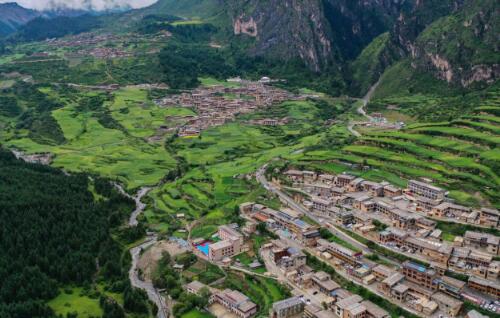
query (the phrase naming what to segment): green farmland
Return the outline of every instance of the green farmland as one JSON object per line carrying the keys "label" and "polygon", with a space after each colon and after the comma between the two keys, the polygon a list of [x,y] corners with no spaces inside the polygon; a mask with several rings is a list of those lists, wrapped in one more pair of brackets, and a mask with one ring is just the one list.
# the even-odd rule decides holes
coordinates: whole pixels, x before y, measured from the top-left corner
{"label": "green farmland", "polygon": [[[479,108],[474,111],[475,116],[468,116],[466,121],[460,120],[439,123],[411,125],[402,131],[385,132],[381,131],[368,131],[354,144],[343,147],[340,151],[332,152],[332,157],[354,163],[364,162],[378,170],[399,175],[405,178],[427,177],[450,190],[450,196],[461,203],[475,205],[483,204],[488,201],[498,206],[500,202],[500,196],[496,190],[500,185],[500,158],[498,150],[500,139],[498,118],[495,114],[495,109],[490,106],[489,111]],[[495,101],[500,105],[500,99]]]}

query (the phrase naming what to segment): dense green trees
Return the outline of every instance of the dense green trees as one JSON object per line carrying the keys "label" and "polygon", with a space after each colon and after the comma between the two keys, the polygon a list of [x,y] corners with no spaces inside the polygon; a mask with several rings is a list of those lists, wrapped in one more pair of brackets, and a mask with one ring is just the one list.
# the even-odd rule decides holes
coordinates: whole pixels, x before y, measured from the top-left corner
{"label": "dense green trees", "polygon": [[76,34],[89,31],[90,30],[99,27],[101,24],[100,16],[84,15],[77,17],[57,17],[52,19],[48,19],[43,17],[36,18],[26,24],[13,36],[13,40],[18,41],[38,41],[50,38],[56,38],[71,34]]}
{"label": "dense green trees", "polygon": [[0,249],[2,253],[0,257],[0,317],[51,317],[53,313],[42,303],[58,294],[58,286],[65,284],[85,284],[91,282],[97,270],[98,262],[103,277],[111,281],[122,279],[124,275],[121,260],[122,250],[110,236],[110,228],[119,224],[133,208],[133,202],[122,196],[109,184],[99,180],[96,190],[104,199],[95,203],[92,193],[88,191],[90,179],[84,175],[67,176],[60,171],[49,167],[28,164],[18,160],[10,153],[0,149]]}

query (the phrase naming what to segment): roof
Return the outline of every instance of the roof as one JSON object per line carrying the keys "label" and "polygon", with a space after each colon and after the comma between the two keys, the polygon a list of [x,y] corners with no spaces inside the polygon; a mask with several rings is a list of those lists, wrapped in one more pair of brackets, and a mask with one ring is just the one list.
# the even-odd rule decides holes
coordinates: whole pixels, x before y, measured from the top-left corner
{"label": "roof", "polygon": [[362,302],[361,303],[366,309],[368,313],[370,313],[371,316],[375,318],[379,318],[390,317],[390,314],[386,311],[377,305],[371,302],[371,301],[366,300]]}
{"label": "roof", "polygon": [[387,277],[393,273],[394,271],[392,270],[388,267],[384,265],[378,265],[372,269],[372,271],[380,274],[386,277]]}
{"label": "roof", "polygon": [[186,285],[186,289],[191,289],[196,292],[197,292],[203,288],[207,286],[206,285],[200,282],[195,280],[190,283]]}
{"label": "roof", "polygon": [[500,290],[500,284],[496,282],[488,280],[473,276],[470,276],[469,279],[469,283],[472,282],[480,285],[487,286]]}
{"label": "roof", "polygon": [[427,183],[422,182],[415,180],[410,180],[409,183],[410,184],[412,183],[413,184],[424,187],[437,191],[444,191],[443,189],[432,185]]}
{"label": "roof", "polygon": [[272,306],[273,310],[275,311],[279,311],[279,310],[291,307],[298,305],[303,304],[303,302],[300,297],[295,296],[297,297],[292,297],[281,301],[275,302]]}
{"label": "roof", "polygon": [[212,244],[209,245],[209,249],[213,250],[217,250],[232,246],[232,243],[230,241],[224,240],[216,243]]}
{"label": "roof", "polygon": [[403,284],[399,283],[401,284],[397,284],[393,289],[395,291],[401,294],[406,293],[404,292],[408,291],[409,287],[407,285]]}
{"label": "roof", "polygon": [[362,297],[356,294],[341,300],[337,302],[336,306],[342,309],[344,309],[348,307],[353,304],[361,302],[363,299]]}
{"label": "roof", "polygon": [[472,310],[467,313],[466,318],[488,318],[488,316],[483,315],[476,311],[477,310]]}
{"label": "roof", "polygon": [[359,303],[354,303],[356,304],[352,304],[344,310],[348,310],[351,314],[352,316],[356,316],[361,314],[365,312],[366,310],[366,309],[363,305]]}
{"label": "roof", "polygon": [[442,282],[446,284],[457,288],[460,289],[464,287],[466,283],[460,280],[447,276],[442,276],[441,279]]}
{"label": "roof", "polygon": [[463,302],[459,300],[449,296],[441,292],[437,292],[431,296],[432,299],[439,303],[444,304],[449,307],[454,308],[462,306]]}
{"label": "roof", "polygon": [[315,313],[315,317],[320,318],[336,318],[337,316],[331,311],[325,310],[323,310]]}
{"label": "roof", "polygon": [[382,283],[386,284],[390,286],[394,286],[395,285],[404,279],[404,275],[400,273],[396,272],[382,281]]}

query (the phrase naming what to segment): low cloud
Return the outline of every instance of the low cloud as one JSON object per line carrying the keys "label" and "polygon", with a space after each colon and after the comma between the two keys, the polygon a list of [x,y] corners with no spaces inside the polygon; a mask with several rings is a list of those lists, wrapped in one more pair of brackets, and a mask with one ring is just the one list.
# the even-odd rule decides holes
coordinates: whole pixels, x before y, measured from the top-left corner
{"label": "low cloud", "polygon": [[53,10],[62,9],[91,10],[99,11],[124,8],[141,8],[155,3],[158,0],[0,0],[0,3],[15,2],[24,7],[39,10]]}

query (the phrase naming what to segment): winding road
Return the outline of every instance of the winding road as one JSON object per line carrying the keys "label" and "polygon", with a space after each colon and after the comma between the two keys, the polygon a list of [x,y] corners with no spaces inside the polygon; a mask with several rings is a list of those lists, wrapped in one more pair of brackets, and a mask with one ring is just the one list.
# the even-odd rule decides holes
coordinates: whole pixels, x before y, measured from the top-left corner
{"label": "winding road", "polygon": [[[141,289],[147,293],[149,300],[156,304],[158,309],[157,318],[168,318],[169,316],[168,309],[165,300],[151,282],[144,281],[140,278],[138,268],[138,263],[141,253],[146,249],[155,244],[158,240],[157,234],[150,234],[143,243],[131,249],[130,251],[132,258],[132,265],[129,271],[129,279],[133,287]],[[123,195],[134,200],[136,204],[136,208],[131,215],[128,223],[129,227],[134,227],[138,225],[137,217],[143,212],[147,205],[140,200],[153,188],[146,187],[140,188],[135,196],[128,194],[121,185],[114,183],[114,185],[118,190]]]}
{"label": "winding road", "polygon": [[[369,90],[365,96],[361,99],[362,103],[361,104],[357,109],[357,113],[361,115],[371,121],[373,118],[366,113],[365,108],[367,106],[380,83],[380,79],[372,86],[371,86]],[[347,128],[354,136],[359,137],[361,136],[361,133],[360,133],[354,129],[354,126],[359,123],[351,121],[348,124]]]}
{"label": "winding road", "polygon": [[302,213],[310,218],[317,223],[321,225],[326,227],[331,233],[343,240],[348,242],[352,245],[360,249],[366,254],[371,254],[372,252],[370,249],[356,240],[355,240],[343,232],[333,227],[326,226],[324,220],[320,220],[319,218],[304,207],[296,202],[285,193],[279,189],[265,178],[265,171],[267,167],[267,164],[262,167],[256,172],[256,178],[258,182],[262,184],[265,189],[275,194],[290,207]]}

